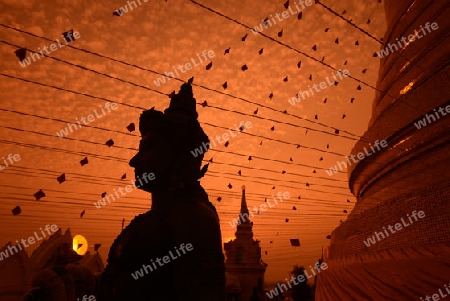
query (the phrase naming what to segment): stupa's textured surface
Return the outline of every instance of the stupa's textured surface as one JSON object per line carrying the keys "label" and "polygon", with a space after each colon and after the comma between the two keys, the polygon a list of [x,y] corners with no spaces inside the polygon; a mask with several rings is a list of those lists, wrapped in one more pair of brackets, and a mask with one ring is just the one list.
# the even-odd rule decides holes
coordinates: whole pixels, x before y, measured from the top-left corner
{"label": "stupa's textured surface", "polygon": [[[385,44],[394,44],[403,37],[408,38],[416,29],[420,37],[382,58],[377,86],[381,92],[377,92],[373,106],[373,111],[368,130],[352,150],[354,156],[376,140],[386,140],[389,145],[349,168],[349,185],[352,192],[357,198],[357,203],[346,221],[333,231],[326,261],[329,267],[327,271],[319,275],[315,300],[416,300],[439,293],[439,288],[445,294],[445,287],[450,281],[450,114],[445,109],[450,103],[450,42],[450,2],[444,0],[428,1],[399,0],[384,2],[388,28],[384,38]],[[382,232],[390,226],[401,222],[402,217],[408,225],[384,238],[380,234],[376,242],[368,246],[364,242],[376,232]],[[408,217],[414,210],[423,212],[426,216],[410,224]],[[429,31],[425,28],[426,22],[437,23],[438,29]],[[426,126],[416,127],[418,120],[426,121]],[[438,113],[440,107],[445,114]]]}

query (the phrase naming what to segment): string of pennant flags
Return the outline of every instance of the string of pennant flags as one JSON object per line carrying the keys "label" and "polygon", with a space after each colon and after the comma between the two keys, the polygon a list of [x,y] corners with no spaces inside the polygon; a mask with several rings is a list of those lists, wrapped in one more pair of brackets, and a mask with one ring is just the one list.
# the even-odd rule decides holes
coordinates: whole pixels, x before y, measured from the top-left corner
{"label": "string of pennant flags", "polygon": [[[257,106],[253,113],[247,115],[264,120],[298,128],[303,128],[306,130],[305,135],[310,130],[334,137],[356,141],[365,138],[322,122],[318,122],[319,118],[318,114],[314,115],[314,120],[310,120],[287,112],[287,110],[282,111],[256,102],[251,101],[251,103]],[[259,116],[259,108],[270,110],[310,123],[317,127],[325,128],[326,130],[292,124],[278,120],[266,118]],[[175,90],[168,94],[145,86],[136,84],[131,81],[126,80],[93,70],[84,66],[74,64],[69,62],[73,66],[95,73],[100,76],[108,76],[108,77],[160,95],[174,96]],[[341,154],[326,150],[329,149],[329,142],[323,150],[292,142],[286,141],[280,142],[281,140],[268,137],[259,136],[262,145],[263,140],[271,140],[275,142],[296,145],[300,148],[304,148],[311,149],[325,153],[342,156]],[[248,100],[223,92],[228,89],[230,82],[226,81],[221,84],[223,91],[196,84],[192,76],[188,81],[195,86],[223,95],[244,101]],[[14,51],[15,56],[21,61],[25,60],[27,53],[33,51],[27,48],[21,47]],[[197,104],[203,107],[207,108],[236,113],[242,113],[235,110],[230,110],[209,104],[206,100]],[[74,33],[74,29],[61,33],[69,47],[75,41],[70,38]],[[377,90],[375,87],[355,77],[351,78],[359,83],[354,90],[359,91],[363,90],[361,85]],[[322,64],[323,66],[335,69],[325,62],[325,56],[320,60],[300,51],[308,59]],[[344,18],[354,27],[381,44],[383,39],[378,39],[374,37],[368,32],[355,25],[349,20]],[[126,64],[135,68],[158,74],[163,74],[116,59],[112,59],[113,61]],[[40,189],[33,195],[37,202],[46,197],[45,189]],[[56,177],[56,181],[61,184],[71,179],[65,177],[71,173],[63,173]],[[136,136],[133,133],[136,129],[135,123],[131,122],[125,127],[129,134]],[[96,143],[105,145],[109,147],[121,147],[116,145],[115,141],[111,138],[104,143]],[[80,50],[103,58],[109,58],[101,54],[95,53],[77,47],[72,47],[72,49]],[[81,167],[89,164],[89,156],[84,156],[79,162]],[[2,76],[17,80],[24,80],[30,83],[38,83],[24,79],[1,73]],[[15,206],[12,210],[13,215],[18,215],[22,213],[19,205]],[[243,64],[240,68],[242,72],[246,72],[252,69],[248,64]],[[300,239],[290,239],[291,246],[300,246]],[[205,70],[210,71],[215,71],[212,61],[205,66]],[[248,157],[248,161],[257,158],[263,160],[274,160],[270,158],[259,157],[254,155]],[[281,43],[270,38],[270,40],[299,53],[299,51],[285,44]],[[336,15],[334,11],[319,1],[316,0],[316,4],[319,4],[327,10]],[[107,99],[83,93],[78,94],[88,97],[95,97],[96,99],[109,101]],[[54,88],[67,93],[69,90],[60,88],[53,86],[39,83],[41,85]],[[123,12],[119,11],[113,11],[113,17],[119,17],[123,16]],[[232,47],[229,47],[224,50],[223,55],[228,55],[232,53]],[[2,24],[0,24],[4,27],[24,33],[25,31]],[[191,0],[189,1],[210,11],[211,9],[195,1]],[[318,166],[304,166],[313,169],[315,174],[318,169],[325,169]],[[289,76],[287,75],[279,81],[285,83],[289,82]],[[60,61],[62,63],[67,63],[67,61],[59,59],[46,55],[46,57]],[[290,163],[301,166],[302,164],[294,163],[291,155],[290,160],[282,163]],[[239,40],[244,43],[249,36],[246,34]],[[277,33],[278,38],[283,38],[283,29]],[[213,11],[215,13],[232,20],[233,22],[237,21],[220,13]],[[300,12],[296,20],[301,20],[304,12]],[[258,55],[264,55],[264,47],[258,51]],[[271,99],[276,96],[271,91],[267,98]],[[301,70],[302,64],[301,59],[297,64],[297,68]],[[311,49],[316,52],[318,51],[317,45],[313,45]],[[290,6],[287,0],[283,5],[286,9]],[[353,104],[357,97],[350,98],[350,104]],[[84,217],[86,210],[80,212],[80,218]],[[222,202],[222,196],[217,196],[217,202]],[[213,162],[212,157],[209,161],[205,160],[205,162],[212,163],[221,163],[219,162]],[[313,75],[309,74],[308,80],[313,81]],[[237,155],[235,152],[227,151],[224,153]],[[123,181],[126,177],[126,173],[119,178]],[[365,74],[368,69],[364,68],[360,73]],[[275,125],[271,126],[270,131],[275,131]],[[345,10],[342,14],[337,14],[339,18],[346,13]],[[236,174],[242,176],[241,168]],[[227,188],[232,189],[232,184],[228,183]],[[125,134],[126,132],[119,131],[115,134]],[[130,105],[128,106],[138,109],[145,109]],[[357,40],[354,45],[359,47],[359,41]],[[343,112],[342,119],[346,119],[346,114]],[[337,37],[334,43],[339,44],[339,40]],[[93,130],[102,128],[92,126]],[[326,28],[324,32],[329,32],[330,28]],[[10,46],[19,47],[19,46],[8,43]],[[289,218],[285,218],[285,223],[289,222]],[[124,226],[124,218],[122,221],[122,229]],[[100,246],[96,244],[96,252]],[[307,181],[305,186],[310,187]],[[346,214],[348,210],[341,211]],[[9,42],[2,41],[5,45]],[[208,124],[214,127],[218,125]],[[295,206],[291,210],[297,210]],[[371,23],[369,18],[367,24]],[[78,138],[73,140],[81,141]],[[307,177],[315,178],[312,175]],[[281,174],[289,173],[285,171]],[[239,156],[243,155],[248,156],[244,154],[239,154]],[[247,168],[243,165],[242,169]],[[177,79],[183,82],[185,80]],[[324,159],[321,156],[320,161]],[[324,103],[328,100],[325,98]],[[344,65],[348,64],[345,61]],[[121,105],[127,105],[122,103]],[[19,112],[25,114],[25,112]],[[320,186],[320,184],[314,184]]]}

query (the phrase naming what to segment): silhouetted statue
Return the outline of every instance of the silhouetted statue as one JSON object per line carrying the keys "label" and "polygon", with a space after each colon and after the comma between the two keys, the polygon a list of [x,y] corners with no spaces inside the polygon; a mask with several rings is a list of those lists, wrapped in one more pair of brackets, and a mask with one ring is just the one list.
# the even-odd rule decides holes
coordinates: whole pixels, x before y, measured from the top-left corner
{"label": "silhouetted statue", "polygon": [[[197,121],[196,103],[190,84],[183,84],[179,93],[172,96],[169,108],[162,112],[151,109],[141,113],[139,129],[142,136],[138,154],[130,160],[130,166],[135,167],[136,183],[139,188],[152,194],[152,203],[151,210],[136,217],[122,232],[116,239],[111,247],[108,259],[108,264],[102,276],[98,301],[176,300],[183,301],[222,301],[225,297],[225,271],[220,229],[218,216],[206,193],[198,181],[204,174],[207,168],[201,169],[203,154],[195,156],[190,152],[204,145],[210,142]],[[142,181],[143,177],[153,179],[149,174],[154,174],[154,180]]]}

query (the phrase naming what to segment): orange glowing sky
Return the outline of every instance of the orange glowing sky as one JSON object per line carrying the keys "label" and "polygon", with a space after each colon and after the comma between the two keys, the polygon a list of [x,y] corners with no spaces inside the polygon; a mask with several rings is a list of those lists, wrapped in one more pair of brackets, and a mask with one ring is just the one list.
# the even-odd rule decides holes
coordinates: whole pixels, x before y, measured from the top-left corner
{"label": "orange glowing sky", "polygon": [[[127,162],[135,154],[139,141],[138,132],[129,133],[125,127],[132,122],[137,124],[141,110],[135,107],[163,110],[170,104],[166,94],[179,89],[181,82],[173,79],[158,87],[153,83],[160,75],[131,66],[135,65],[161,73],[172,71],[174,65],[184,65],[203,51],[214,51],[215,57],[178,76],[185,81],[194,75],[194,96],[199,104],[207,100],[208,107],[197,106],[202,127],[211,139],[227,132],[242,121],[250,121],[253,127],[230,139],[228,147],[217,145],[205,155],[205,160],[214,159],[202,184],[219,213],[224,243],[235,236],[229,222],[239,214],[241,186],[245,184],[248,204],[250,209],[279,192],[289,192],[291,198],[253,218],[255,239],[261,240],[263,259],[268,265],[266,281],[284,279],[293,264],[308,266],[315,263],[329,243],[326,237],[347,215],[342,210],[352,211],[355,199],[348,188],[346,171],[331,177],[324,171],[344,159],[367,128],[375,91],[364,84],[359,92],[357,80],[346,78],[291,107],[287,100],[301,90],[307,90],[309,85],[318,84],[337,72],[296,51],[303,52],[337,69],[348,69],[352,76],[372,86],[376,83],[380,59],[372,56],[380,48],[380,44],[321,6],[313,5],[304,9],[300,20],[294,15],[263,31],[269,38],[251,33],[247,28],[187,0],[149,1],[118,18],[111,13],[126,4],[125,0],[69,1],[2,0],[0,23],[50,40],[61,39],[61,33],[73,29],[81,35],[71,46],[115,59],[111,60],[68,47],[52,52],[50,56],[97,71],[87,71],[57,60],[43,58],[22,69],[14,52],[17,48],[6,43],[38,51],[52,42],[1,26],[0,61],[0,158],[19,153],[21,160],[0,171],[0,245],[27,237],[46,224],[56,224],[64,230],[70,226],[72,234],[83,234],[88,241],[92,253],[95,242],[101,244],[100,253],[105,261],[111,244],[121,230],[122,217],[126,225],[137,215],[148,210],[151,205],[150,195],[136,190],[99,210],[93,205],[105,191],[109,193],[130,183],[133,173]],[[264,18],[284,11],[284,1],[198,0],[204,5],[250,27],[258,25]],[[327,1],[323,3],[348,19],[377,38],[381,38],[385,30],[383,6],[376,0]],[[54,134],[105,104],[106,100],[118,102],[118,109],[61,139]],[[32,195],[41,188],[47,196],[38,202]],[[300,238],[301,247],[290,247],[289,238]],[[22,214],[13,217],[10,210],[21,205]],[[67,182],[59,184],[55,178],[66,173]],[[103,143],[112,138],[116,144],[110,148]],[[87,156],[90,164],[80,166],[79,161]],[[123,79],[128,83],[109,78],[103,74]],[[214,63],[209,71],[205,67],[208,62]],[[87,94],[96,98],[73,93],[66,90]],[[48,86],[25,82],[21,78]],[[119,180],[125,172],[128,180]],[[334,134],[334,129],[340,129],[340,135]],[[249,70],[240,70],[245,63]],[[276,34],[283,29],[282,38]]]}

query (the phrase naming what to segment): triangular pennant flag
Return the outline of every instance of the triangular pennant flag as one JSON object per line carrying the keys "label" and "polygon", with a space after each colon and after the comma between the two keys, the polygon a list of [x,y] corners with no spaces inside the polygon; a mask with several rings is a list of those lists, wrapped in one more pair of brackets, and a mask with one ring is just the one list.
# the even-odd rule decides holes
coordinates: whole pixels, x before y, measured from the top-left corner
{"label": "triangular pennant flag", "polygon": [[19,215],[21,213],[21,209],[20,206],[16,206],[16,207],[12,209],[12,214],[15,216]]}
{"label": "triangular pennant flag", "polygon": [[64,39],[67,43],[73,42],[75,39],[74,35],[73,34],[73,29],[70,30],[66,32],[63,32],[62,35]]}
{"label": "triangular pennant flag", "polygon": [[122,16],[123,12],[122,8],[113,12],[113,16],[117,16],[118,17]]}
{"label": "triangular pennant flag", "polygon": [[299,239],[290,239],[291,246],[300,246],[300,242]]}
{"label": "triangular pennant flag", "polygon": [[60,184],[66,181],[65,173],[61,174],[58,178],[57,176],[57,180],[59,183]]}
{"label": "triangular pennant flag", "polygon": [[26,51],[28,51],[24,48],[21,48],[15,51],[15,55],[18,57],[20,61],[23,61],[24,60],[26,56]]}
{"label": "triangular pennant flag", "polygon": [[135,131],[135,124],[133,123],[131,123],[126,127],[129,132],[131,132]]}
{"label": "triangular pennant flag", "polygon": [[84,159],[80,160],[80,161],[81,166],[85,166],[84,165],[88,164],[88,159],[86,156]]}
{"label": "triangular pennant flag", "polygon": [[34,198],[35,197],[37,201],[46,196],[44,192],[41,190],[40,190],[34,194]]}
{"label": "triangular pennant flag", "polygon": [[108,147],[110,147],[114,145],[114,141],[111,139],[109,140],[105,143]]}

